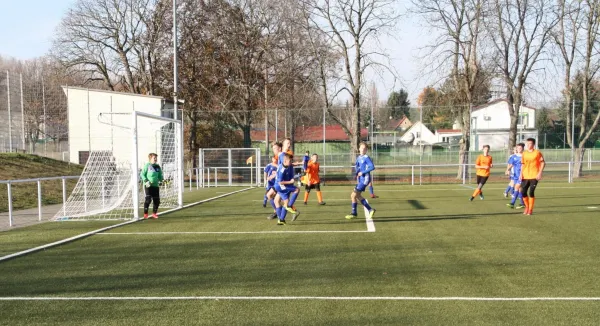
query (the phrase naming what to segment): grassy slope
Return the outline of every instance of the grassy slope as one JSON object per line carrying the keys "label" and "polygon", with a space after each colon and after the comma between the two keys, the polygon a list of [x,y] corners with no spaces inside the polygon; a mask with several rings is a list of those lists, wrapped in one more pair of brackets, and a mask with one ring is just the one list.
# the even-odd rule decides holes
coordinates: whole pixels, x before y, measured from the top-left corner
{"label": "grassy slope", "polygon": [[[29,154],[2,153],[0,156],[0,180],[30,179],[33,178],[80,175],[83,169],[83,166]],[[34,182],[30,183],[12,184],[13,208],[17,210],[37,207],[37,184]],[[43,198],[42,196],[43,205],[57,204],[62,203],[62,185],[60,180],[54,181],[43,181],[42,184]],[[8,211],[7,194],[7,189],[6,185],[0,185],[0,212],[4,212]],[[67,192],[69,193],[76,184],[76,180],[67,180]]]}
{"label": "grassy slope", "polygon": [[[467,201],[472,189],[450,185],[438,187],[376,187],[381,198],[370,201],[377,209],[375,233],[288,234],[218,234],[100,235],[0,264],[0,293],[5,296],[368,296],[567,297],[598,297],[600,290],[597,273],[600,268],[600,238],[596,235],[600,222],[591,206],[600,206],[597,195],[598,186],[545,185],[539,187],[536,214],[528,217],[506,208],[501,186],[486,187],[486,201]],[[7,324],[140,325],[155,323],[169,325],[191,324],[308,325],[456,324],[591,325],[600,318],[600,302],[467,302],[441,301],[256,301],[203,300],[199,301],[0,302]],[[260,207],[261,189],[178,212],[162,219],[137,223],[108,232],[205,231],[366,230],[363,218],[347,222],[342,216],[348,212],[348,187],[324,187],[326,206],[316,206],[314,193],[309,206],[299,205],[303,213],[298,220],[280,228],[264,218],[270,210]]]}

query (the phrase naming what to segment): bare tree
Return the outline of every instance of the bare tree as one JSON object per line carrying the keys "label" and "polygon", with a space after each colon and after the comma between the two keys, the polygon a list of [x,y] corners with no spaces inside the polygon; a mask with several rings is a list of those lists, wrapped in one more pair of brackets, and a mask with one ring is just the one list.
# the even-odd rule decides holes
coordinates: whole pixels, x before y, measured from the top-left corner
{"label": "bare tree", "polygon": [[429,46],[429,60],[436,63],[436,67],[447,67],[447,76],[453,83],[453,89],[457,93],[455,101],[455,106],[458,110],[457,115],[462,127],[462,137],[460,141],[459,160],[460,165],[457,177],[461,178],[465,175],[469,157],[471,125],[471,107],[477,100],[477,87],[483,83],[484,75],[480,66],[481,57],[480,40],[482,34],[483,12],[483,0],[428,0],[418,1],[414,0],[413,4],[416,12],[424,17],[430,27],[440,32],[434,43]]}
{"label": "bare tree", "polygon": [[151,76],[154,66],[158,34],[162,20],[155,16],[165,15],[167,8],[160,0],[78,0],[63,18],[59,26],[53,47],[53,53],[66,67],[73,68],[77,71],[87,72],[89,81],[100,80],[111,90],[120,89],[136,93],[146,92],[153,93],[154,87]]}
{"label": "bare tree", "polygon": [[378,36],[389,31],[395,24],[399,17],[394,8],[394,0],[305,0],[310,11],[309,22],[315,27],[321,30],[329,39],[330,43],[343,62],[343,80],[345,84],[336,93],[347,92],[351,102],[348,108],[349,114],[349,119],[344,119],[329,106],[327,108],[329,115],[336,122],[340,124],[351,140],[351,153],[357,153],[360,140],[361,122],[361,88],[365,86],[363,77],[367,69],[386,68],[386,65],[379,60],[387,58],[386,54],[378,51],[374,45]]}
{"label": "bare tree", "polygon": [[[581,92],[581,112],[577,116],[579,133],[574,140],[570,126],[576,123],[571,117],[571,113],[567,113],[567,141],[571,147],[575,149],[573,177],[580,177],[582,173],[582,162],[585,151],[585,144],[596,129],[600,120],[600,113],[594,111],[590,101],[592,97],[591,93],[597,91],[594,79],[600,67],[598,60],[598,47],[599,40],[598,36],[600,24],[600,1],[596,0],[580,1],[567,1],[561,0],[558,4],[558,24],[554,34],[554,39],[563,59],[565,84],[564,95],[567,112],[576,109],[570,105],[577,92]],[[573,76],[572,71],[574,67],[579,69],[577,76]],[[578,89],[574,89],[573,80],[577,81]]]}
{"label": "bare tree", "polygon": [[553,6],[553,0],[495,0],[488,3],[488,17],[485,21],[488,34],[493,46],[494,51],[491,57],[495,59],[495,64],[507,87],[507,96],[510,116],[509,149],[516,145],[517,128],[520,108],[523,102],[523,92],[532,74],[541,61],[548,50],[548,43],[551,39],[551,32],[558,22]]}

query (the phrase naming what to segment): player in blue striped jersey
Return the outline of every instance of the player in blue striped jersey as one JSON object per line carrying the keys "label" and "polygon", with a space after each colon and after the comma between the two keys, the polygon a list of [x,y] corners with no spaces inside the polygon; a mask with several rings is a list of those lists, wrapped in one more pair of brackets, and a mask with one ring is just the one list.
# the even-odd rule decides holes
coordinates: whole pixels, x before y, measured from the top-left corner
{"label": "player in blue striped jersey", "polygon": [[[273,156],[271,164],[266,165],[264,169],[265,191],[263,202],[263,207],[265,207],[268,200],[268,194],[271,189],[273,189],[275,181],[276,173],[278,165],[277,164],[277,157]],[[270,201],[273,209],[276,209],[274,201]]]}
{"label": "player in blue striped jersey", "polygon": [[[278,225],[285,225],[286,223],[285,218],[288,211],[294,214],[293,220],[295,220],[300,213],[292,208],[292,207],[299,194],[299,189],[294,184],[294,170],[289,168],[292,166],[292,158],[291,154],[285,153],[283,159],[283,163],[278,166],[276,179],[274,189],[278,192],[275,198],[275,202],[278,219]],[[280,200],[284,203],[281,205]]]}
{"label": "player in blue striped jersey", "polygon": [[355,167],[357,183],[351,195],[352,206],[352,210],[351,214],[347,215],[345,219],[352,219],[357,217],[357,206],[359,201],[369,212],[369,216],[371,219],[376,211],[369,204],[366,199],[363,198],[361,193],[364,192],[371,181],[371,171],[375,170],[373,162],[367,154],[367,144],[362,141],[359,145],[359,155],[356,160]]}
{"label": "player in blue striped jersey", "polygon": [[516,208],[525,208],[523,197],[520,190],[521,186],[521,181],[520,177],[522,168],[522,153],[525,146],[522,142],[516,145],[516,153],[509,159],[507,168],[506,173],[510,174],[511,182],[514,186],[514,190],[511,198],[511,202],[507,206],[514,209],[517,198],[520,199],[520,206],[517,206]]}

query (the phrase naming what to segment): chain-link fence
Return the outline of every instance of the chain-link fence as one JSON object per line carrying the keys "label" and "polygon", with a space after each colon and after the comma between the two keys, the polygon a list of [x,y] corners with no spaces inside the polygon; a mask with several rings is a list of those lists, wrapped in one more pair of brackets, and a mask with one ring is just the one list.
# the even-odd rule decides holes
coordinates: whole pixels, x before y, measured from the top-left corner
{"label": "chain-link fence", "polygon": [[9,71],[0,71],[0,118],[3,122],[0,126],[0,152],[15,152],[30,153],[49,157],[59,160],[68,160],[68,148],[67,99],[59,84],[44,80],[42,73],[17,73]]}

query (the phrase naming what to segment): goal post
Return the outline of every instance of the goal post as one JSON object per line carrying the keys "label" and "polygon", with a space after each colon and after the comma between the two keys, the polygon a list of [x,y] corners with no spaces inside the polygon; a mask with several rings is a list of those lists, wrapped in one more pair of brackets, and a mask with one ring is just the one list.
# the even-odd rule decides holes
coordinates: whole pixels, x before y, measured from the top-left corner
{"label": "goal post", "polygon": [[182,145],[180,131],[181,121],[137,111],[131,111],[126,113],[100,113],[97,118],[99,122],[91,132],[89,156],[77,184],[61,210],[55,215],[54,220],[75,220],[138,219],[145,196],[143,187],[140,182],[140,173],[143,166],[147,162],[149,153],[156,153],[165,179],[160,188],[161,209],[178,208],[183,206],[182,192],[183,188],[183,181],[181,149]]}

